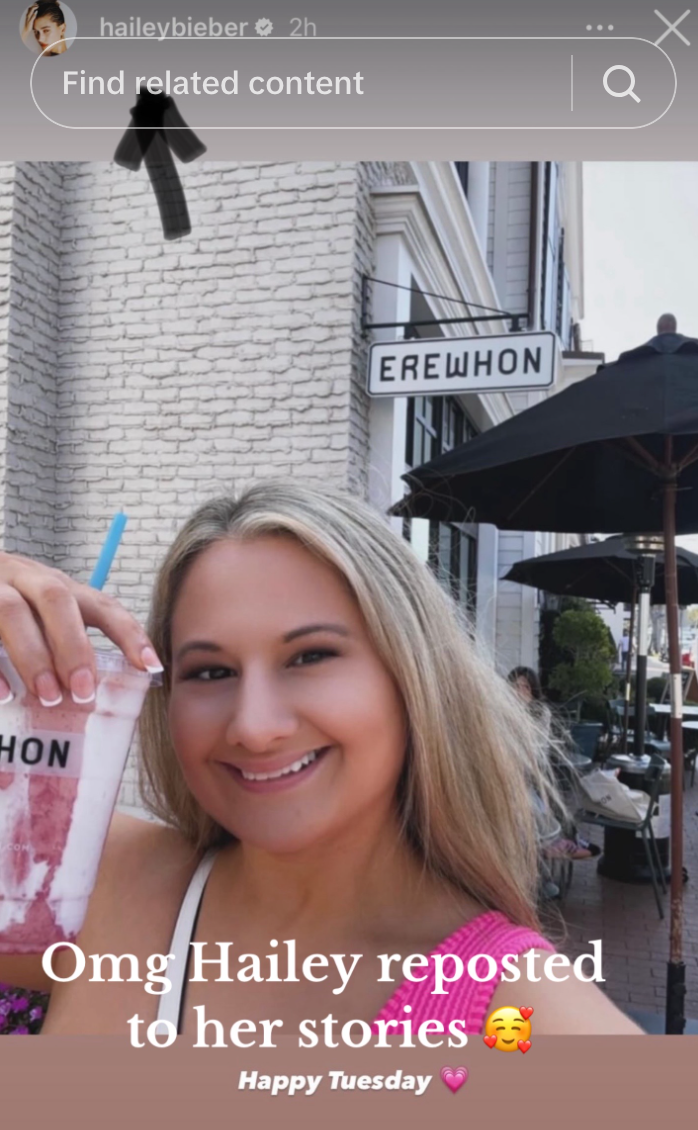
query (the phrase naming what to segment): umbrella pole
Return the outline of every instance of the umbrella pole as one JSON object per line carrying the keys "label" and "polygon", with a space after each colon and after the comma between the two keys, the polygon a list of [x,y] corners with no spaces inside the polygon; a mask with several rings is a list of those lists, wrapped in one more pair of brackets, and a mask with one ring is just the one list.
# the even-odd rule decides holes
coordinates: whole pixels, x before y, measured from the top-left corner
{"label": "umbrella pole", "polygon": [[634,585],[632,597],[628,647],[626,661],[625,686],[625,695],[623,729],[623,743],[622,752],[627,755],[629,720],[631,688],[632,668],[633,644],[635,615],[637,595],[637,589]]}
{"label": "umbrella pole", "polygon": [[650,599],[655,573],[655,557],[649,554],[642,554],[638,559],[638,636],[636,662],[635,701],[635,728],[634,753],[636,757],[644,757],[647,712],[646,705],[647,671],[650,615]]}
{"label": "umbrella pole", "polygon": [[678,628],[678,596],[675,537],[676,529],[676,476],[672,469],[672,438],[667,436],[665,455],[667,477],[664,484],[664,538],[666,609],[670,665],[671,699],[670,731],[671,747],[671,858],[670,913],[670,951],[667,971],[666,1034],[683,1034],[685,1023],[685,964],[682,959],[683,910],[683,765],[681,661]]}

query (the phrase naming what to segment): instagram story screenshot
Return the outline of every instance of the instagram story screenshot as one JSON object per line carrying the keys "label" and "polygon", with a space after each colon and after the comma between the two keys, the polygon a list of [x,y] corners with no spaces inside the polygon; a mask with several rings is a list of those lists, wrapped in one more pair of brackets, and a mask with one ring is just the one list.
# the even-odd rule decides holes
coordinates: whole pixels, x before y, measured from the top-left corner
{"label": "instagram story screenshot", "polygon": [[698,15],[678,0],[474,0],[418,4],[151,0],[6,1],[0,21],[0,561],[0,1107],[9,1127],[324,1127],[444,1126],[526,1119],[543,1128],[689,1118],[698,1038],[698,131]]}

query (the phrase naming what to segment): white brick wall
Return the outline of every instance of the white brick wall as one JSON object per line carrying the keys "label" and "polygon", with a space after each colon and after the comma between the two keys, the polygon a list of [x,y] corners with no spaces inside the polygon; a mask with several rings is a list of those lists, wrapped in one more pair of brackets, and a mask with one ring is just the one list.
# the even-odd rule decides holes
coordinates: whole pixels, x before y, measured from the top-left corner
{"label": "white brick wall", "polygon": [[[0,410],[11,424],[2,464],[6,547],[48,559],[78,578],[87,579],[112,514],[123,505],[130,519],[108,586],[138,616],[145,617],[154,569],[177,528],[197,503],[263,475],[293,475],[367,490],[368,410],[364,388],[365,343],[360,334],[360,273],[372,270],[373,240],[369,190],[376,181],[405,183],[412,175],[407,165],[322,162],[200,163],[180,169],[192,221],[192,235],[182,241],[164,242],[157,207],[146,173],[131,174],[114,165],[80,164],[2,166],[0,176],[0,285],[11,287],[0,291]],[[134,765],[129,766],[121,802],[136,804]]]}
{"label": "white brick wall", "polygon": [[61,521],[57,539],[57,564],[88,570],[110,514],[123,503],[131,521],[113,580],[138,611],[145,610],[155,557],[191,508],[205,498],[262,475],[303,473],[303,477],[345,481],[347,472],[351,311],[356,170],[353,165],[289,165],[201,165],[182,171],[194,232],[183,242],[164,243],[148,179],[113,167],[71,166],[65,173],[64,188],[72,216],[70,238],[62,253],[59,493]]}
{"label": "white brick wall", "polygon": [[4,486],[6,478],[8,394],[8,363],[7,350],[9,330],[10,296],[11,230],[14,177],[14,167],[11,163],[1,162],[0,167],[0,482],[2,483],[3,503],[0,507],[0,537],[4,537],[5,514],[4,499]]}
{"label": "white brick wall", "polygon": [[2,385],[4,455],[3,466],[3,534],[5,547],[51,561],[54,545],[56,434],[56,366],[59,347],[58,298],[59,264],[63,216],[60,166],[46,164],[4,166],[1,191],[9,218],[9,239],[5,238],[4,279],[5,302]]}

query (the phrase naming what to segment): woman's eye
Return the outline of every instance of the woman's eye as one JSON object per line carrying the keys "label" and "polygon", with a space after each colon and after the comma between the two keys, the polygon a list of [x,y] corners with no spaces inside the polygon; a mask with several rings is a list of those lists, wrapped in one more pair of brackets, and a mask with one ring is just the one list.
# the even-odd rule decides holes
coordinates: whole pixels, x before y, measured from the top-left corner
{"label": "woman's eye", "polygon": [[223,667],[207,667],[194,670],[184,677],[188,679],[198,681],[217,681],[226,678],[234,674],[231,668]]}
{"label": "woman's eye", "polygon": [[298,667],[317,664],[325,659],[336,656],[337,652],[330,649],[312,649],[303,651],[292,660],[291,666]]}

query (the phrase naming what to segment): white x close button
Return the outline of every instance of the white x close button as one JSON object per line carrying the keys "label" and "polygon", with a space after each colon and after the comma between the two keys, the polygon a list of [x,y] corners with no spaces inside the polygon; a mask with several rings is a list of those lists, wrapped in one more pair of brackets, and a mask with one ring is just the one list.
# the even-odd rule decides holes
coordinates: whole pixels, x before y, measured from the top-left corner
{"label": "white x close button", "polygon": [[686,10],[673,24],[660,11],[655,9],[655,15],[667,25],[667,29],[655,42],[656,47],[673,32],[683,43],[690,47],[690,42],[682,33],[677,30],[679,24],[683,22],[690,13],[690,9]]}

